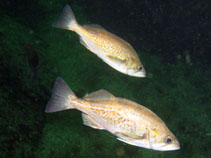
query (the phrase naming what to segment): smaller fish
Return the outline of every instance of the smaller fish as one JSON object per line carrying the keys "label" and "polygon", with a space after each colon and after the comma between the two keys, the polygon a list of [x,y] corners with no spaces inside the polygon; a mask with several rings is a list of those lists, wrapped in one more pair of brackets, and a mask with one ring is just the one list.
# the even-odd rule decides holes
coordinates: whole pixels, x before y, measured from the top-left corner
{"label": "smaller fish", "polygon": [[150,110],[143,106],[129,100],[121,98],[116,97],[107,91],[105,90],[101,90],[91,93],[87,95],[82,99],[78,98],[61,78],[57,78],[54,86],[52,95],[46,107],[45,111],[47,113],[70,109],[76,109],[82,112],[83,124],[87,126],[91,127],[95,129],[106,130],[117,136],[117,139],[131,145],[156,150],[165,151],[172,150],[176,150],[180,148],[178,140],[176,138],[170,131],[162,120],[154,113]]}
{"label": "smaller fish", "polygon": [[100,58],[106,63],[118,71],[131,76],[140,77],[145,77],[146,73],[144,68],[136,52],[130,44],[122,39],[111,33],[107,31],[103,28],[100,26],[95,24],[93,25],[86,25],[82,26],[78,24],[72,11],[69,5],[66,5],[62,12],[61,17],[52,25],[55,27],[70,30],[76,32],[80,37],[80,43],[86,47],[89,50],[95,54]]}

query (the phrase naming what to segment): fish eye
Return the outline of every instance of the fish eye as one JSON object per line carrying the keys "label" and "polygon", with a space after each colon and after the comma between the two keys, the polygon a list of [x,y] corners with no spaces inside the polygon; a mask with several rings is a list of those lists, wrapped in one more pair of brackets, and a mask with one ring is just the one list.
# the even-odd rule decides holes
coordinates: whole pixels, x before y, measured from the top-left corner
{"label": "fish eye", "polygon": [[168,136],[168,138],[167,136],[164,140],[166,144],[168,144],[172,143],[172,138]]}
{"label": "fish eye", "polygon": [[143,69],[140,65],[138,68],[138,71],[141,71]]}

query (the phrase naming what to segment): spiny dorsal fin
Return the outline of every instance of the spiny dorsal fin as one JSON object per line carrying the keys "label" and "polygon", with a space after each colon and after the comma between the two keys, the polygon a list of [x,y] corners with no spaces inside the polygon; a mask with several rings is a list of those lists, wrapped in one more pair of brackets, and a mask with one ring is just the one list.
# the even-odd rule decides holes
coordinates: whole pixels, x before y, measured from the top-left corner
{"label": "spiny dorsal fin", "polygon": [[116,98],[115,97],[115,96],[111,94],[111,93],[107,91],[102,89],[103,90],[99,90],[95,92],[85,95],[84,99],[89,100],[108,100]]}
{"label": "spiny dorsal fin", "polygon": [[82,116],[83,124],[90,127],[97,129],[104,129],[101,125],[96,122],[96,121],[86,114],[82,113]]}

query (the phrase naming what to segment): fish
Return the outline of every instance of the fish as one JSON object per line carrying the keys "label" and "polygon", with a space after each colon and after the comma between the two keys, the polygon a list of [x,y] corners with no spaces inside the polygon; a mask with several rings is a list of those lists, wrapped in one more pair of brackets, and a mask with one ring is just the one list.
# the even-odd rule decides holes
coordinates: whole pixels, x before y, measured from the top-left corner
{"label": "fish", "polygon": [[78,98],[62,78],[58,77],[55,82],[52,94],[47,104],[45,111],[46,113],[50,113],[65,110],[72,109],[76,109],[82,112],[82,116],[83,124],[92,128],[101,130],[105,130],[111,133],[117,137],[117,139],[125,143],[136,146],[149,149],[162,151],[177,150],[181,148],[177,139],[174,135],[168,128],[164,122],[153,112],[149,109],[141,105],[127,99],[116,97],[108,91],[102,89],[91,93],[86,95],[82,98]]}
{"label": "fish", "polygon": [[139,77],[144,77],[146,76],[146,72],[139,58],[139,57],[134,49],[129,43],[113,34],[109,32],[99,25],[95,24],[87,25],[82,25],[84,26],[79,25],[75,18],[74,14],[70,6],[67,4],[64,8],[62,13],[60,17],[58,19],[53,25],[53,27],[64,29],[76,32],[80,37],[80,43],[87,48],[87,49],[95,54],[110,66],[118,71],[130,76]]}

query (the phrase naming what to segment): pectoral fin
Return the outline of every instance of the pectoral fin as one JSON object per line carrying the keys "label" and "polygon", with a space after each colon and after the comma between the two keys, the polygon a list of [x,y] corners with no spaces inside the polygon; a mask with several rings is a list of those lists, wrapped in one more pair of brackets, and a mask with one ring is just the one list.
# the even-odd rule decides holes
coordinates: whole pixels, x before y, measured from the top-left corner
{"label": "pectoral fin", "polygon": [[107,58],[113,62],[119,65],[125,64],[126,63],[126,59],[123,59],[116,57],[108,55],[106,55]]}
{"label": "pectoral fin", "polygon": [[117,137],[117,139],[128,144],[129,144],[133,145],[138,146],[137,142],[141,140],[147,139],[146,138],[146,134],[144,134],[140,136],[133,134],[127,134],[119,132],[115,133],[115,134]]}
{"label": "pectoral fin", "polygon": [[129,140],[130,139],[145,139],[146,138],[146,134],[141,135],[141,136],[133,134],[129,134],[118,132],[114,134],[121,138]]}
{"label": "pectoral fin", "polygon": [[90,127],[97,129],[104,129],[101,125],[94,120],[89,116],[86,114],[82,113],[82,116],[83,124]]}

